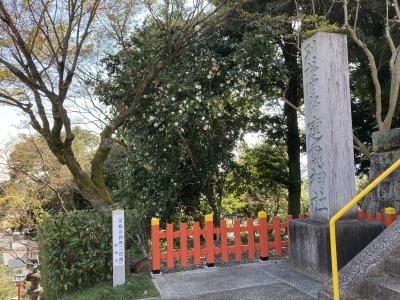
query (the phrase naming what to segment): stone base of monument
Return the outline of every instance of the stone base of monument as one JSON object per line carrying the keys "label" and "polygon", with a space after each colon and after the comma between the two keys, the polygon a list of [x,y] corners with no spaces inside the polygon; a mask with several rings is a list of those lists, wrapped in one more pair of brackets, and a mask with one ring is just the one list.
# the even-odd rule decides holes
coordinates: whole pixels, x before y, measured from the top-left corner
{"label": "stone base of monument", "polygon": [[[290,220],[289,226],[290,238],[290,262],[296,269],[320,280],[329,280],[331,276],[330,241],[329,228],[329,223],[307,219]],[[336,223],[338,263],[339,270],[345,265],[384,230],[384,226],[381,223],[368,221],[348,220],[343,220]]]}

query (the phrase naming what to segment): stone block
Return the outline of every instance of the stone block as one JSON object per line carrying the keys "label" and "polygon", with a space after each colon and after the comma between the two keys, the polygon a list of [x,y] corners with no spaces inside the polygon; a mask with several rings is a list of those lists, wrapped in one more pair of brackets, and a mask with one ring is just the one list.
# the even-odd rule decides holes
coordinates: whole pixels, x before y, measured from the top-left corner
{"label": "stone block", "polygon": [[[395,171],[381,183],[370,193],[366,197],[361,205],[362,209],[366,211],[379,212],[383,213],[386,207],[394,207],[399,213],[400,209],[400,169]],[[375,133],[375,142],[378,143],[378,147],[374,150],[387,150],[387,152],[380,152],[374,153],[371,161],[371,165],[369,177],[370,181],[374,180],[380,175],[391,165],[400,159],[400,149],[393,150],[391,145],[396,144],[396,136],[400,131],[392,129],[388,132],[392,131],[396,134],[389,134],[386,132],[381,132]],[[388,142],[388,145],[384,147],[384,141]]]}
{"label": "stone block", "polygon": [[[302,220],[296,219],[289,222],[290,242],[290,263],[297,269],[308,274],[327,281],[331,275],[331,267],[329,226],[328,222],[317,221],[308,219]],[[345,220],[343,221],[338,221],[336,225],[337,242],[338,264],[339,269],[345,265],[384,230],[384,226],[380,223],[354,220]]]}
{"label": "stone block", "polygon": [[378,152],[384,152],[391,151],[396,149],[400,149],[400,128],[395,128],[390,130],[373,132],[372,135],[373,150],[375,153]]}
{"label": "stone block", "polygon": [[377,152],[372,155],[371,164],[377,165],[381,166],[385,168],[389,167],[393,162],[393,161],[398,159],[399,157],[400,159],[400,150],[392,150],[394,151],[382,152]]}
{"label": "stone block", "polygon": [[[390,226],[386,230],[370,243],[346,265],[339,271],[339,279],[340,299],[361,299],[360,294],[363,294],[363,290],[367,279],[372,276],[381,274],[384,269],[385,260],[394,255],[400,255],[400,221],[396,221]],[[319,299],[332,299],[332,281],[328,281],[319,293]],[[383,297],[381,299],[389,299]]]}

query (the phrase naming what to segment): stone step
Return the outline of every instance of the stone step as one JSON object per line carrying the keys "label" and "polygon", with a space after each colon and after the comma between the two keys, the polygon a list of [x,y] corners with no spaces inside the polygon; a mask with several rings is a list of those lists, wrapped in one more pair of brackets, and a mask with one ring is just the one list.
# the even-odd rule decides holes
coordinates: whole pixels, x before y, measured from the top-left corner
{"label": "stone step", "polygon": [[385,260],[384,269],[385,273],[390,276],[398,278],[400,278],[400,256],[393,256]]}
{"label": "stone step", "polygon": [[382,276],[380,277],[372,277],[367,280],[364,286],[363,293],[361,296],[367,299],[382,300],[382,299],[387,300],[400,300],[400,279],[390,276]]}

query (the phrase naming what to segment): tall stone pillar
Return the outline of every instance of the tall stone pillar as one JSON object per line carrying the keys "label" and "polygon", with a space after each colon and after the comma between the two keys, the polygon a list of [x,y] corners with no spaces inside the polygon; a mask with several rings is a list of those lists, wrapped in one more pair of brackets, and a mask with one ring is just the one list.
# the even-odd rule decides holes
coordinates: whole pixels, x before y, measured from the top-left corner
{"label": "tall stone pillar", "polygon": [[[290,259],[294,266],[322,278],[328,278],[330,274],[329,220],[355,196],[355,173],[352,131],[348,60],[346,35],[320,32],[303,42],[302,47],[303,80],[305,111],[307,158],[307,164],[309,191],[309,210],[310,218],[305,220],[294,220],[290,222],[289,230],[290,234]],[[361,222],[355,219],[355,206],[346,216],[344,221],[337,222],[338,259],[339,267],[343,266],[360,251],[383,230],[382,224]]]}
{"label": "tall stone pillar", "polygon": [[346,35],[339,34],[317,33],[302,44],[303,81],[306,127],[307,162],[309,193],[309,211],[311,219],[327,221],[349,201],[355,196],[355,179],[350,94],[348,58]]}

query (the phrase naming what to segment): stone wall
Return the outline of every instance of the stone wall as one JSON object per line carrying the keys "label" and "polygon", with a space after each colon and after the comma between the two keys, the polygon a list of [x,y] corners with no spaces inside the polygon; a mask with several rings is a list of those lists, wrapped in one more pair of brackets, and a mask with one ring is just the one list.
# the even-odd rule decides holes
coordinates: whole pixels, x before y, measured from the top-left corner
{"label": "stone wall", "polygon": [[[379,132],[375,132],[372,134],[373,146],[373,152],[369,179],[372,180],[378,177],[383,171],[400,158],[400,128],[396,128],[388,131]],[[400,212],[400,168],[393,173],[366,197],[362,204],[362,209],[365,211],[379,212],[383,213],[385,207],[395,207],[396,212]]]}

